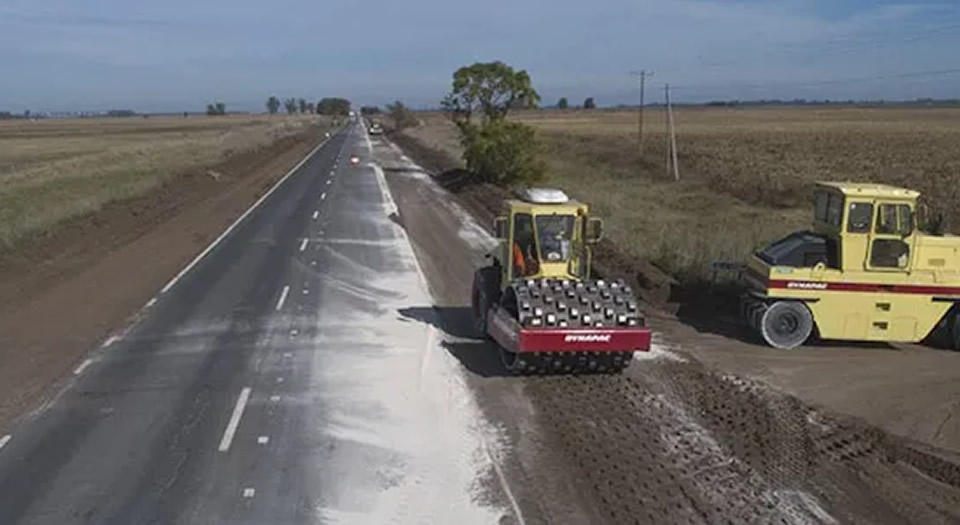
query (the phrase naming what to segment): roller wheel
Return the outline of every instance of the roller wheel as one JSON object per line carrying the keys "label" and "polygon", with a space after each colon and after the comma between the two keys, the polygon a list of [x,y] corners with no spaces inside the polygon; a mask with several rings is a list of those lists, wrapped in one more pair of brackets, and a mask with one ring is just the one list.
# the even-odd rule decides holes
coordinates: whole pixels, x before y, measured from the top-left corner
{"label": "roller wheel", "polygon": [[588,352],[554,352],[516,353],[500,348],[500,356],[504,367],[509,373],[519,375],[571,375],[594,374],[620,374],[629,366],[633,359],[633,352],[594,353]]}
{"label": "roller wheel", "polygon": [[960,351],[960,309],[954,313],[951,320],[950,329],[952,348],[956,351]]}
{"label": "roller wheel", "polygon": [[[524,327],[529,329],[552,328],[586,329],[643,326],[644,320],[632,290],[622,281],[543,279],[521,280],[513,281],[506,289],[502,298],[497,299],[498,303]],[[633,352],[527,352],[515,354],[501,347],[500,354],[504,368],[513,374],[532,375],[611,374],[622,372],[633,361]]]}
{"label": "roller wheel", "polygon": [[474,328],[478,336],[485,339],[490,339],[487,329],[487,317],[490,307],[496,300],[496,294],[499,289],[499,270],[495,267],[483,267],[475,272],[471,295],[471,304],[474,316]]}
{"label": "roller wheel", "polygon": [[499,349],[501,360],[505,370],[512,374],[519,375],[533,375],[539,373],[543,368],[538,355],[530,353],[515,353],[500,347]]}
{"label": "roller wheel", "polygon": [[761,333],[764,339],[770,346],[781,349],[793,349],[803,344],[812,333],[814,324],[811,312],[803,303],[797,302],[780,301],[769,305],[763,312],[759,323]]}

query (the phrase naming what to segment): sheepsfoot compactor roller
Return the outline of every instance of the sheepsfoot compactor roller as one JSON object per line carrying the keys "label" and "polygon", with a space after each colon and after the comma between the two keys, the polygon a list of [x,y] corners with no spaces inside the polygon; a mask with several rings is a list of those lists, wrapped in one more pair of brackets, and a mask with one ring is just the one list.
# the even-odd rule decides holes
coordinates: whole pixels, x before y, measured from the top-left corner
{"label": "sheepsfoot compactor roller", "polygon": [[493,263],[476,271],[473,284],[472,303],[477,332],[497,342],[504,365],[511,372],[525,374],[615,373],[629,366],[635,351],[649,351],[651,336],[630,288],[621,281],[611,282],[590,279],[591,245],[600,239],[602,224],[599,219],[589,218],[587,205],[569,199],[562,191],[549,189],[528,189],[504,203],[504,213],[494,221],[499,247],[488,256]]}
{"label": "sheepsfoot compactor roller", "polygon": [[741,273],[741,279],[748,290],[740,304],[748,325],[773,347],[788,349],[801,345],[814,333],[823,339],[898,342],[915,342],[923,340],[938,326],[943,328],[954,349],[960,350],[960,237],[932,235],[918,232],[916,219],[918,192],[879,184],[837,183],[819,183],[815,190],[813,230],[792,234],[755,253]]}

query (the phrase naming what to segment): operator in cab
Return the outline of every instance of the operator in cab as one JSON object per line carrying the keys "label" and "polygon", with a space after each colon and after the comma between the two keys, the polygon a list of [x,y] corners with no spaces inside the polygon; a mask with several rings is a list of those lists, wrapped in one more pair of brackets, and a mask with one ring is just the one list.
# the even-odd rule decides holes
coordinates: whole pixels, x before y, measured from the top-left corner
{"label": "operator in cab", "polygon": [[534,275],[539,272],[539,264],[536,255],[536,247],[532,221],[530,215],[517,215],[515,219],[515,224],[516,228],[513,246],[512,255],[514,267],[514,275],[520,277],[525,277]]}

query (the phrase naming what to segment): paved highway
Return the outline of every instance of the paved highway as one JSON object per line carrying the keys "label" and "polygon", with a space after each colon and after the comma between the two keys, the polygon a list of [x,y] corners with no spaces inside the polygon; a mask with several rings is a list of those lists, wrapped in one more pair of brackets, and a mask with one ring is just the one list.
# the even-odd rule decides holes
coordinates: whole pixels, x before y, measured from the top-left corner
{"label": "paved highway", "polygon": [[[412,321],[397,313],[407,306],[433,304],[381,172],[372,164],[370,142],[362,126],[353,123],[324,142],[206,252],[158,294],[125,331],[110,339],[75,371],[75,378],[56,399],[12,429],[0,448],[0,523],[55,523],[491,523],[510,513],[510,494],[494,473],[495,445],[452,357],[442,349],[432,324]],[[361,158],[356,166],[348,161],[352,154]]]}
{"label": "paved highway", "polygon": [[464,192],[454,198],[386,139],[371,139],[360,124],[352,124],[322,144],[190,266],[159,292],[131,325],[91,353],[59,396],[0,437],[0,524],[328,523],[345,524],[722,523],[957,523],[960,498],[957,464],[904,445],[865,425],[813,408],[755,382],[709,370],[658,334],[655,351],[644,355],[622,376],[505,377],[494,346],[474,338],[468,297],[472,268],[484,263],[483,253],[495,242],[473,216],[481,195]]}

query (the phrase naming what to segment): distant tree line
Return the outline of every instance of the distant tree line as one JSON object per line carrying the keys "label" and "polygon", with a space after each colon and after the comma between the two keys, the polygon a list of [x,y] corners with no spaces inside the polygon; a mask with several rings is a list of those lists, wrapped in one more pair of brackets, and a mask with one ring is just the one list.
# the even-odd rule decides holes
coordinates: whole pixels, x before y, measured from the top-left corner
{"label": "distant tree line", "polygon": [[129,109],[113,109],[105,111],[97,111],[69,112],[65,111],[38,113],[26,110],[21,113],[15,113],[8,111],[0,111],[0,120],[31,119],[64,118],[93,118],[110,117],[117,118],[138,116],[139,115],[136,111]]}
{"label": "distant tree line", "polygon": [[323,98],[315,103],[302,98],[289,97],[281,101],[277,96],[270,96],[265,103],[268,113],[273,114],[277,114],[282,106],[287,114],[316,114],[338,116],[344,116],[348,115],[350,111],[351,103],[346,99],[335,97],[329,97]]}
{"label": "distant tree line", "polygon": [[[593,97],[587,97],[584,101],[582,107],[584,109],[596,109],[596,103]],[[569,104],[567,97],[561,97],[557,103],[556,108],[561,109],[569,109]]]}

